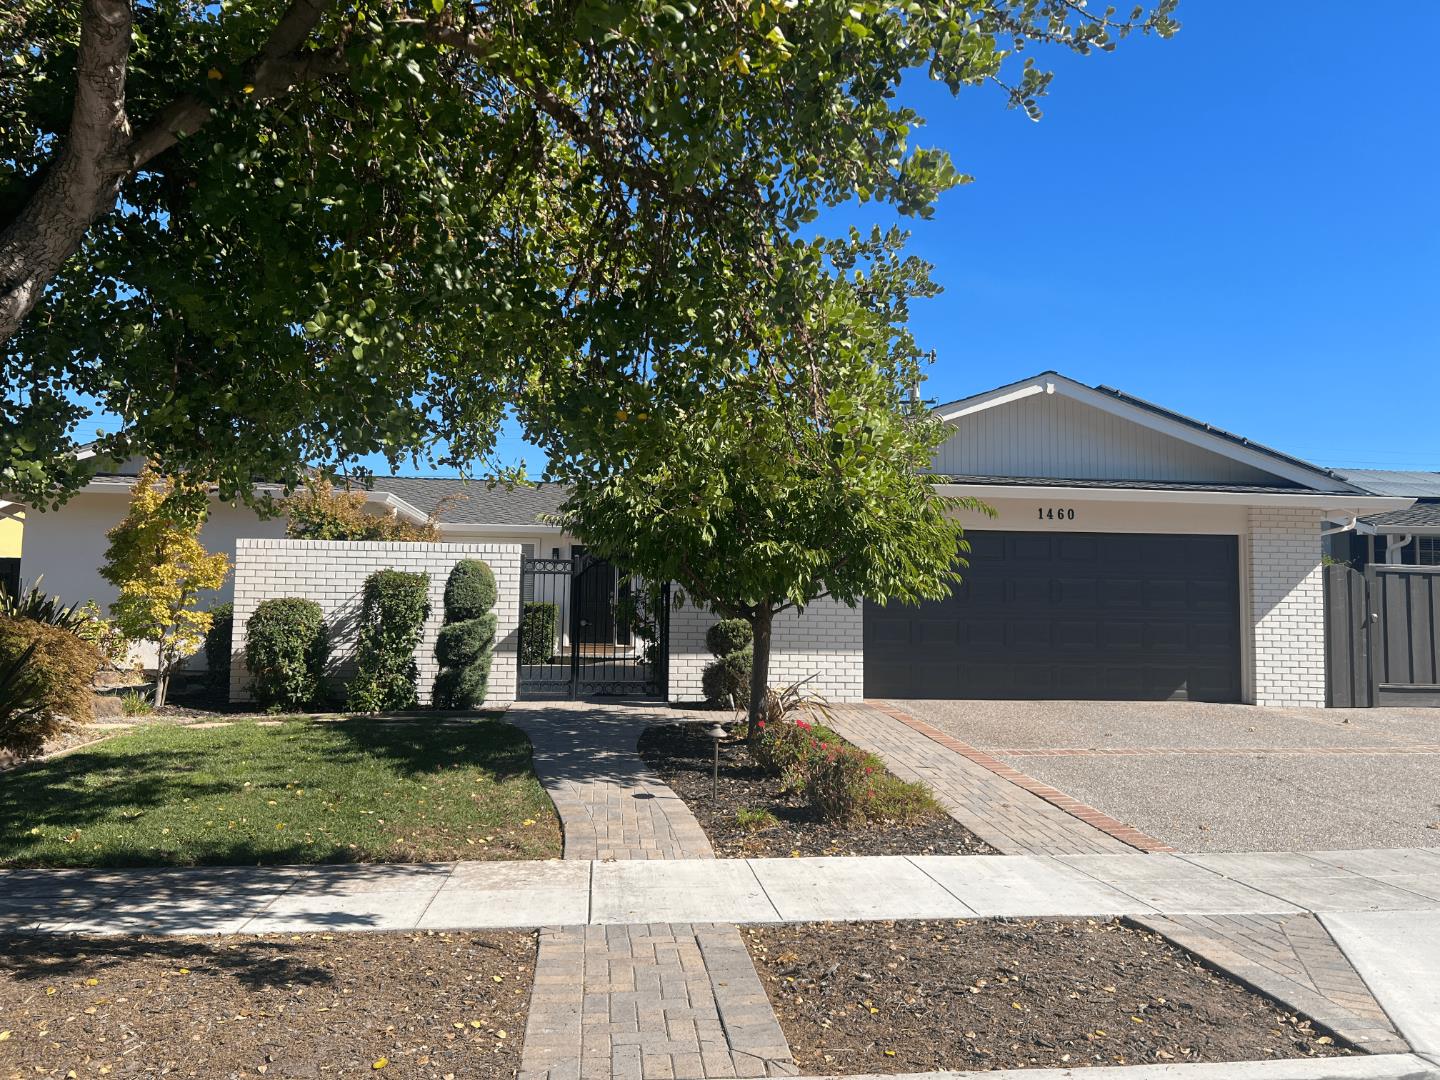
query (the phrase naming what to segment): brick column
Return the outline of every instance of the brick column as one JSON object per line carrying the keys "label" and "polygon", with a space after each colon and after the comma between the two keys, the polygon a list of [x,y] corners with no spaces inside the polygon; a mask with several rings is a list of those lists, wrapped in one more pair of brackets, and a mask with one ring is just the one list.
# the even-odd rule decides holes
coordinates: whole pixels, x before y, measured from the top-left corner
{"label": "brick column", "polygon": [[1325,706],[1325,629],[1320,530],[1323,513],[1319,510],[1254,508],[1248,511],[1249,586],[1254,648],[1254,704],[1265,706]]}

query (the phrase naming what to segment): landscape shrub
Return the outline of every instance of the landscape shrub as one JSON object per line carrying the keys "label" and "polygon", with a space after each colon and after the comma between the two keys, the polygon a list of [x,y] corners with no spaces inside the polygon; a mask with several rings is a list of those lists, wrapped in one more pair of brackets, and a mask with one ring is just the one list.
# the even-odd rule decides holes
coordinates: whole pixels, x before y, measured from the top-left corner
{"label": "landscape shrub", "polygon": [[233,602],[221,602],[210,609],[211,623],[206,633],[203,647],[207,663],[206,683],[211,691],[222,694],[228,691],[232,663],[233,643]]}
{"label": "landscape shrub", "polygon": [[875,783],[884,773],[883,765],[874,756],[842,743],[822,742],[805,760],[803,792],[808,803],[824,820],[839,823],[851,823],[871,817],[869,803],[875,798]]}
{"label": "landscape shrub", "polygon": [[444,609],[447,622],[460,622],[479,618],[493,609],[497,599],[497,587],[493,572],[486,562],[473,559],[457,561],[448,578],[444,593]]}
{"label": "landscape shrub", "polygon": [[713,707],[745,708],[750,701],[750,682],[753,659],[753,633],[750,625],[745,619],[722,619],[707,629],[705,638],[707,647],[716,658],[702,670],[702,690],[707,704]]}
{"label": "landscape shrub", "polygon": [[530,602],[523,605],[519,663],[527,665],[549,664],[555,652],[556,636],[559,613],[558,605],[551,602]]}
{"label": "landscape shrub", "polygon": [[750,624],[746,619],[723,619],[710,626],[706,631],[705,640],[707,648],[714,656],[723,658],[739,651],[751,648],[753,644],[753,631]]}
{"label": "landscape shrub", "polygon": [[92,681],[103,659],[97,649],[68,629],[24,619],[0,617],[0,749],[22,759],[41,753],[47,741],[94,719]]}
{"label": "landscape shrub", "polygon": [[429,577],[424,571],[413,573],[384,568],[369,575],[364,585],[357,646],[357,673],[349,688],[350,707],[362,712],[379,712],[412,708],[418,704],[418,669],[414,658],[430,608],[428,599]]}
{"label": "landscape shrub", "polygon": [[738,651],[709,663],[702,671],[702,689],[707,703],[720,707],[744,708],[749,700],[752,659],[749,649]]}
{"label": "landscape shrub", "polygon": [[435,652],[442,669],[435,681],[434,700],[437,707],[456,709],[474,708],[486,701],[498,616],[492,611],[497,595],[493,571],[482,561],[466,559],[456,563],[449,576],[444,593],[444,624],[437,639]]}
{"label": "landscape shrub", "polygon": [[83,620],[73,629],[75,633],[98,650],[102,660],[102,667],[116,669],[127,659],[130,644],[116,624],[104,617],[99,606],[94,599],[90,599],[76,610]]}
{"label": "landscape shrub", "polygon": [[474,663],[493,650],[496,635],[497,617],[492,610],[478,617],[444,625],[439,633],[435,650],[436,656],[442,667],[463,667]]}
{"label": "landscape shrub", "polygon": [[[303,598],[287,597],[266,600],[260,603],[246,624],[245,656],[247,669],[252,679],[252,695],[263,708],[274,710],[307,708],[321,697],[325,664],[328,657],[328,637],[322,610],[317,603]],[[217,660],[209,655],[210,641],[207,637],[207,657],[213,665]]]}

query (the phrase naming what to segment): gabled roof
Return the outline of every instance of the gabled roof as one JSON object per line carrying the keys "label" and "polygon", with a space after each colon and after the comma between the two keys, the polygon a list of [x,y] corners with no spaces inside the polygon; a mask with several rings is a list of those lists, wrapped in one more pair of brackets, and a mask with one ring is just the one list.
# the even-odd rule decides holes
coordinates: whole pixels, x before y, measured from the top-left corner
{"label": "gabled roof", "polygon": [[1406,496],[1425,499],[1440,499],[1440,472],[1408,470],[1367,470],[1341,468],[1334,471],[1348,482],[1366,491],[1380,495]]}
{"label": "gabled roof", "polygon": [[1362,490],[1334,472],[1198,420],[1105,385],[1090,387],[1052,370],[931,409],[932,415],[946,422],[957,422],[966,416],[1042,394],[1058,394],[1266,472],[1284,481],[1315,491],[1354,492]]}

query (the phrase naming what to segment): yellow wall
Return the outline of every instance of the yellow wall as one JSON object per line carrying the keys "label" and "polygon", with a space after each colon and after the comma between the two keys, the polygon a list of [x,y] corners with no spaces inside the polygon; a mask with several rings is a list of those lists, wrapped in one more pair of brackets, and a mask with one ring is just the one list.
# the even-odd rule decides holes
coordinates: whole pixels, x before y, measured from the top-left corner
{"label": "yellow wall", "polygon": [[21,520],[8,518],[0,518],[0,558],[19,558],[22,553],[22,540],[23,524]]}

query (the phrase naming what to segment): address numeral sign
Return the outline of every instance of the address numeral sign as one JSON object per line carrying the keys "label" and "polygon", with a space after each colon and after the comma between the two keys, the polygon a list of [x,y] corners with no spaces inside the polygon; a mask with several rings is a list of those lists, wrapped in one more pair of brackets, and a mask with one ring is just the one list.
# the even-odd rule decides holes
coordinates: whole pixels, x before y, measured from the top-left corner
{"label": "address numeral sign", "polygon": [[1075,521],[1076,511],[1072,508],[1047,507],[1038,507],[1037,512],[1037,520],[1048,521]]}

